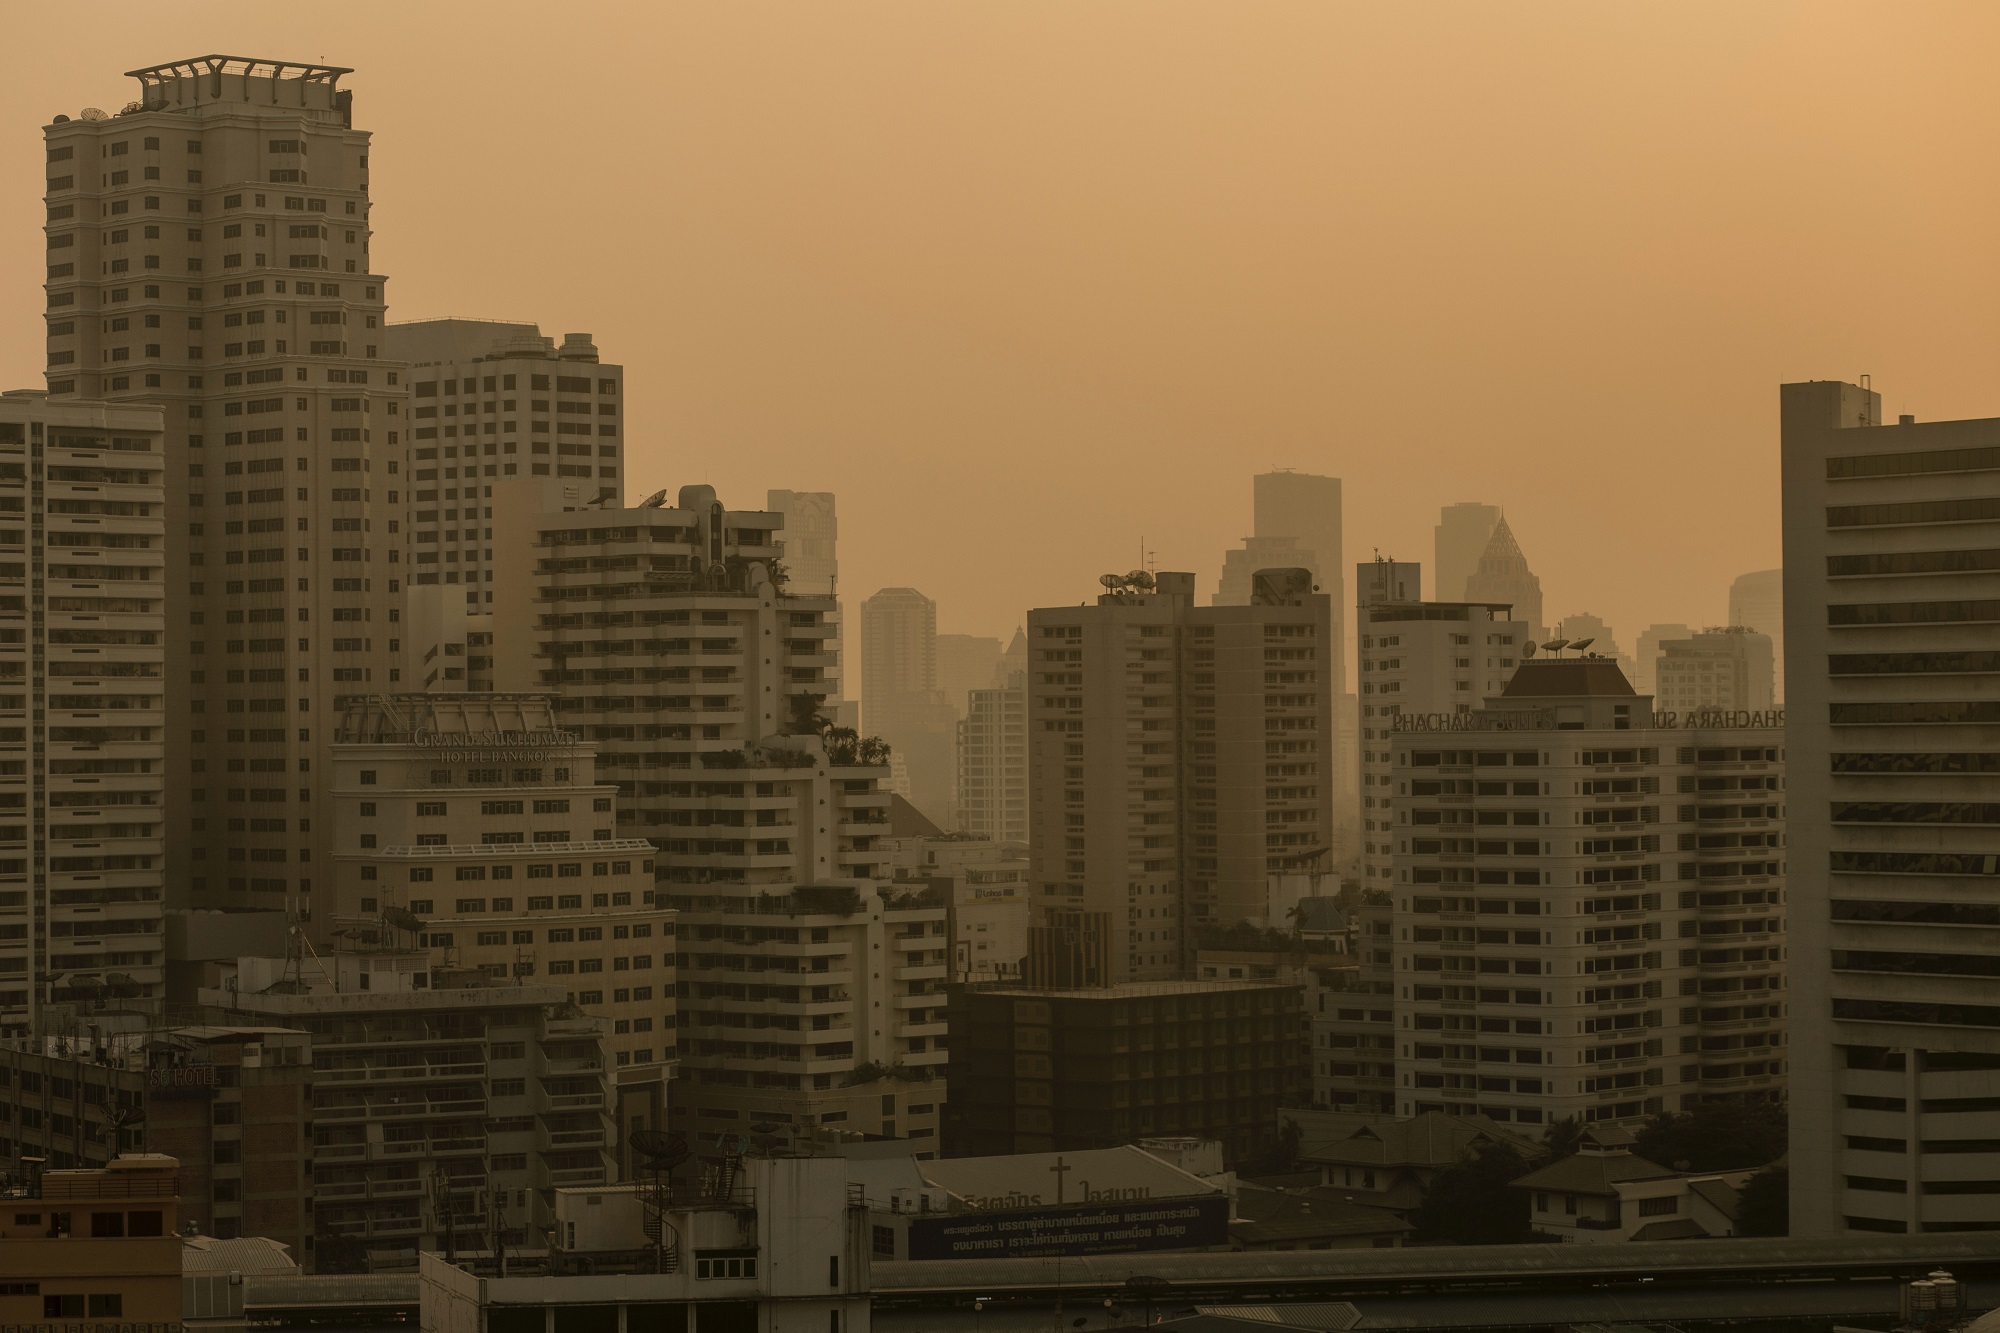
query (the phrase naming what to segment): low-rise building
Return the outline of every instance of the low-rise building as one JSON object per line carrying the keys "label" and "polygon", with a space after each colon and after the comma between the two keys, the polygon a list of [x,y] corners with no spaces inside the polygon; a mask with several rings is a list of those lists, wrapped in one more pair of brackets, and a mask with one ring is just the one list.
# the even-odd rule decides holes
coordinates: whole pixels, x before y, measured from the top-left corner
{"label": "low-rise building", "polygon": [[1322,1184],[1341,1190],[1343,1197],[1408,1216],[1415,1212],[1436,1176],[1488,1143],[1503,1144],[1532,1159],[1539,1147],[1482,1116],[1427,1112],[1410,1119],[1290,1108],[1282,1116],[1298,1130],[1297,1157],[1301,1164],[1319,1172]]}
{"label": "low-rise building", "polygon": [[1266,982],[1135,982],[1100,988],[1063,989],[1023,986],[965,986],[952,992],[949,1021],[954,1050],[946,1109],[946,1156],[988,1156],[1112,1147],[1152,1136],[1189,1136],[1220,1141],[1230,1161],[1242,1161],[1274,1133],[1279,1109],[1303,1096],[1307,1079],[1300,989]]}
{"label": "low-rise building", "polygon": [[1560,1241],[1585,1243],[1648,1242],[1734,1236],[1736,1232],[1740,1191],[1755,1171],[1685,1173],[1652,1162],[1632,1153],[1633,1135],[1613,1125],[1586,1129],[1574,1154],[1547,1164],[1515,1180],[1511,1187],[1529,1194],[1533,1227],[1537,1232]]}
{"label": "low-rise building", "polygon": [[850,1193],[844,1160],[825,1158],[756,1158],[726,1163],[704,1179],[669,1177],[600,1189],[559,1191],[555,1200],[555,1249],[545,1266],[483,1276],[434,1252],[421,1257],[422,1333],[572,1333],[577,1330],[755,1333],[866,1333],[871,1326],[868,1213]]}
{"label": "low-rise building", "polygon": [[1276,1188],[1241,1182],[1235,1193],[1235,1218],[1229,1226],[1230,1249],[1259,1251],[1400,1248],[1414,1228],[1412,1223],[1388,1209],[1355,1202],[1348,1191],[1336,1187]]}
{"label": "low-rise building", "polygon": [[121,1155],[100,1169],[46,1170],[0,1197],[0,1325],[18,1329],[89,1328],[93,1329],[178,1328],[182,1309],[181,1252],[175,1193],[176,1160],[160,1154]]}
{"label": "low-rise building", "polygon": [[177,1162],[176,1192],[180,1219],[214,1238],[265,1236],[306,1255],[311,1239],[312,1058],[309,1034],[281,1026],[159,1025],[71,1041],[13,1041],[0,1046],[0,1155],[11,1165],[39,1159],[54,1169],[104,1168],[124,1152],[165,1153]]}

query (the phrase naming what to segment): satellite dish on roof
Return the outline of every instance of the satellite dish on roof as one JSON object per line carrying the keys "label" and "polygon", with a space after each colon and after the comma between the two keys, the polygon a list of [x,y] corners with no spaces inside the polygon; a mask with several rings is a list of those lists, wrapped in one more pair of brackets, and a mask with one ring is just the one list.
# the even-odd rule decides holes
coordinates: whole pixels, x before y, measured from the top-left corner
{"label": "satellite dish on roof", "polygon": [[99,108],[93,107],[86,107],[79,112],[79,119],[86,121],[104,121],[110,118],[107,112]]}
{"label": "satellite dish on roof", "polygon": [[1589,646],[1594,642],[1594,637],[1588,637],[1572,641],[1569,645],[1571,649],[1580,652]]}
{"label": "satellite dish on roof", "polygon": [[1155,578],[1151,573],[1142,569],[1132,571],[1125,576],[1125,582],[1133,587],[1141,589],[1152,589],[1155,585]]}
{"label": "satellite dish on roof", "polygon": [[1531,641],[1527,641],[1522,645],[1521,656],[1525,660],[1533,657],[1536,651],[1536,645]]}
{"label": "satellite dish on roof", "polygon": [[1100,576],[1100,584],[1108,590],[1114,590],[1124,585],[1126,581],[1125,577],[1114,573],[1107,573]]}
{"label": "satellite dish on roof", "polygon": [[1569,640],[1558,638],[1541,644],[1542,650],[1559,653],[1563,649],[1569,646]]}
{"label": "satellite dish on roof", "polygon": [[645,498],[637,507],[642,508],[659,508],[664,506],[668,492],[664,488]]}

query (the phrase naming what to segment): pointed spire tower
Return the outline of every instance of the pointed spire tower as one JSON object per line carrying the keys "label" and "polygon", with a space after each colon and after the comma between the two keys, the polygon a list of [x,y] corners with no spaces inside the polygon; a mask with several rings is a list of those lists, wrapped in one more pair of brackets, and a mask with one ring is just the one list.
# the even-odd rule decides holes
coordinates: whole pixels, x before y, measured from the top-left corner
{"label": "pointed spire tower", "polygon": [[1503,514],[1493,531],[1474,572],[1467,580],[1465,600],[1473,602],[1502,602],[1512,604],[1516,618],[1534,626],[1537,640],[1545,638],[1547,633],[1543,618],[1543,600],[1539,578],[1531,571],[1519,544]]}

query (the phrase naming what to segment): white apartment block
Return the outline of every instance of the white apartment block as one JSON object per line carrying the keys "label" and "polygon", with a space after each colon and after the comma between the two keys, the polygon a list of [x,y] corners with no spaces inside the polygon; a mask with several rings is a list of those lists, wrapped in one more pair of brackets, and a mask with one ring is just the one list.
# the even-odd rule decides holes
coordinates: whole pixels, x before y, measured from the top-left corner
{"label": "white apartment block", "polygon": [[1609,659],[1537,659],[1521,663],[1504,693],[1474,714],[1403,715],[1394,734],[1394,935],[1398,1114],[1475,1110],[1532,1134],[1563,1118],[1622,1121],[1688,1108],[1708,1098],[1776,1098],[1785,1086],[1783,731],[1769,715],[1751,727],[1657,726],[1650,706]]}
{"label": "white apartment block", "polygon": [[777,513],[727,510],[707,486],[681,489],[676,506],[512,517],[525,539],[504,551],[496,587],[522,592],[496,604],[496,630],[516,651],[499,659],[500,686],[556,693],[558,717],[598,749],[598,772],[620,784],[619,827],[656,845],[656,900],[678,911],[681,1077],[671,1114],[707,1155],[759,1124],[830,1127],[934,1141],[944,1084],[943,991],[948,949],[943,902],[893,887],[884,839],[888,831],[887,764],[862,741],[814,719],[815,698],[839,693],[838,612],[830,595],[790,595],[770,577],[783,548]]}
{"label": "white apartment block", "polygon": [[1794,920],[1795,1031],[1801,1054],[1791,1093],[1793,1234],[1938,1232],[2000,1229],[2000,903],[1994,826],[2000,823],[2000,644],[2000,419],[1883,425],[1878,395],[1865,385],[1815,381],[1781,386],[1787,659],[1795,858],[1811,888]]}
{"label": "white apartment block", "polygon": [[48,399],[43,392],[0,393],[0,716],[0,953],[0,1035],[15,1037],[75,1029],[74,1021],[105,1003],[161,998],[165,968],[163,925],[166,757],[164,469],[158,409]]}
{"label": "white apartment block", "polygon": [[309,917],[316,870],[332,858],[331,821],[311,822],[342,695],[394,687],[398,679],[404,500],[401,373],[383,348],[386,281],[370,264],[369,133],[355,127],[341,67],[212,55],[134,71],[138,98],[116,116],[90,111],[45,125],[48,383],[51,396],[147,404],[165,412],[167,662],[174,771],[166,789],[168,881],[178,901],[202,907],[294,909]]}
{"label": "white apartment block", "polygon": [[1502,691],[1531,647],[1532,627],[1503,604],[1377,601],[1357,607],[1360,698],[1362,869],[1364,888],[1389,886],[1394,853],[1392,806],[1393,791],[1391,738],[1401,715],[1469,714]]}
{"label": "white apartment block", "polygon": [[668,1083],[676,1057],[675,926],[672,912],[654,901],[654,849],[647,840],[616,835],[616,785],[596,779],[594,747],[558,724],[547,696],[490,694],[361,696],[351,700],[337,733],[330,787],[339,846],[328,925],[344,940],[429,949],[435,983],[470,972],[496,983],[530,982],[566,988],[571,1003],[605,1019],[620,1127],[665,1127]]}
{"label": "white apartment block", "polygon": [[835,493],[770,489],[766,508],[781,515],[785,534],[784,564],[787,589],[798,595],[837,595],[838,565],[837,553],[838,527]]}
{"label": "white apartment block", "polygon": [[1024,846],[1028,840],[1028,717],[1026,673],[1012,672],[1005,686],[968,692],[966,716],[958,723],[957,750],[958,774],[958,830],[968,837]]}
{"label": "white apartment block", "polygon": [[522,506],[550,513],[598,505],[623,506],[623,366],[602,362],[589,333],[568,333],[559,346],[535,325],[459,318],[396,323],[384,331],[386,354],[408,365],[410,482],[404,519],[408,584],[403,679],[415,688],[451,691],[492,689],[494,489],[517,493]]}
{"label": "white apartment block", "polygon": [[1661,640],[1655,664],[1656,709],[1685,715],[1701,711],[1767,711],[1774,706],[1772,641],[1767,635],[1739,626],[1705,630],[1688,638]]}
{"label": "white apartment block", "polygon": [[1328,854],[1333,823],[1334,697],[1328,656],[1335,651],[1329,596],[1313,592],[1308,570],[1260,570],[1249,605],[1196,607],[1191,573],[1112,577],[1094,606],[1036,609],[1029,616],[1029,849],[1043,946],[1030,951],[1059,969],[1049,985],[1097,985],[1179,978],[1192,966],[1195,930],[1269,919],[1273,877],[1316,870]]}

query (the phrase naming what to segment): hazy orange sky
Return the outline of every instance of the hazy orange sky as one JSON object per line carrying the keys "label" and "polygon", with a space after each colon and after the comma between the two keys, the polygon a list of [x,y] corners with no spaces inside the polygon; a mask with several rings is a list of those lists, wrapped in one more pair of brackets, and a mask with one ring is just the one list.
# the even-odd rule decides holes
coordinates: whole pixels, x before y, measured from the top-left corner
{"label": "hazy orange sky", "polygon": [[375,253],[396,320],[452,314],[538,321],[546,334],[587,329],[629,371],[629,494],[710,481],[733,506],[758,507],[770,485],[839,492],[845,595],[910,583],[937,598],[942,631],[1008,634],[1029,606],[1085,599],[1100,572],[1133,566],[1142,534],[1161,568],[1197,570],[1207,599],[1224,550],[1249,530],[1250,474],[1277,464],[1344,478],[1349,563],[1381,550],[1429,565],[1437,507],[1461,499],[1502,504],[1544,586],[1548,617],[1589,609],[1610,620],[1628,651],[1645,623],[1720,621],[1733,575],[1778,563],[1776,384],[1871,373],[1889,414],[2000,415],[1995,377],[2000,149],[2000,6],[1891,3],[1302,3],[520,4],[180,4],[102,13],[84,46],[73,12],[13,3],[0,12],[0,36],[16,54],[0,99],[0,386],[41,385],[41,124],[135,95],[121,70],[212,51],[348,64],[358,125],[374,132]]}

